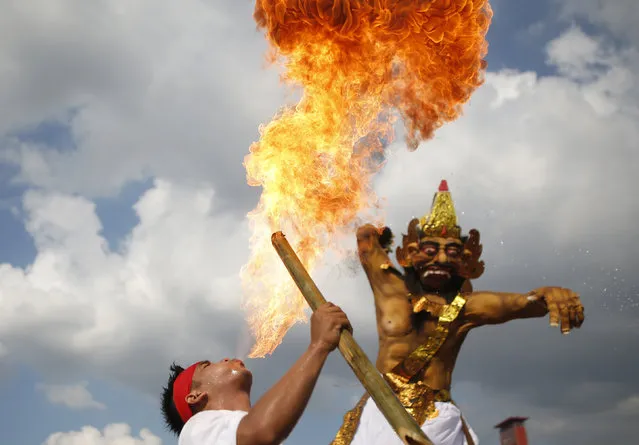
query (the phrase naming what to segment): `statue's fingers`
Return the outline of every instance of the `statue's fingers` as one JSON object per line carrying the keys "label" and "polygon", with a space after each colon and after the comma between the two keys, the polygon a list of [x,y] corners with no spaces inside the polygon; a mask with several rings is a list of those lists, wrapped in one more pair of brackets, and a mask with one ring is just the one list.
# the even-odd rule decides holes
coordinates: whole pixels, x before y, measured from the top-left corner
{"label": "statue's fingers", "polygon": [[547,305],[549,313],[549,320],[550,326],[555,327],[559,326],[560,317],[559,314],[559,309],[556,303],[552,300],[548,301],[547,300]]}
{"label": "statue's fingers", "polygon": [[576,309],[576,323],[575,325],[578,329],[583,323],[585,318],[583,305],[579,304]]}
{"label": "statue's fingers", "polygon": [[581,302],[579,294],[573,292],[573,298],[570,304],[571,314],[571,323],[574,328],[578,328],[582,325],[584,317],[583,310],[583,306]]}
{"label": "statue's fingers", "polygon": [[563,305],[560,308],[561,330],[562,334],[567,334],[569,333],[571,329],[570,310],[568,306]]}
{"label": "statue's fingers", "polygon": [[569,318],[570,327],[573,328],[577,327],[577,311],[576,306],[572,305],[568,306]]}

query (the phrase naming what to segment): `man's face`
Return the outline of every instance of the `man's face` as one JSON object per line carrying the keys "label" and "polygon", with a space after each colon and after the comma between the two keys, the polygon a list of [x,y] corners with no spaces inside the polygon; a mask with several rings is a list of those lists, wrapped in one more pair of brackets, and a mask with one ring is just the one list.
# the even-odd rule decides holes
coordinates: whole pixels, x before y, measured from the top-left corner
{"label": "man's face", "polygon": [[249,391],[252,381],[252,375],[241,360],[226,358],[217,362],[212,362],[207,360],[200,362],[197,366],[193,376],[193,381],[195,385],[204,389],[214,389],[215,387],[231,385],[239,388],[243,388]]}
{"label": "man's face", "polygon": [[411,258],[414,267],[419,276],[420,281],[425,290],[431,290],[436,291],[444,289],[450,282],[453,277],[457,275],[461,266],[463,247],[462,241],[457,238],[429,237],[422,237],[418,245],[412,244],[407,251]]}

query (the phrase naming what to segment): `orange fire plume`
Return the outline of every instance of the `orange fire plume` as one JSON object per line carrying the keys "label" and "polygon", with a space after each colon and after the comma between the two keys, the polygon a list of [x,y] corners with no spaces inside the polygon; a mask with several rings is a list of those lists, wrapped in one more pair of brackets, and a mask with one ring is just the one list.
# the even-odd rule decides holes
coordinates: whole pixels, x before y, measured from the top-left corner
{"label": "orange fire plume", "polygon": [[258,207],[248,215],[252,231],[250,260],[241,273],[249,324],[256,341],[250,356],[261,357],[272,352],[295,322],[305,320],[305,304],[270,244],[270,236],[276,230],[284,231],[304,264],[310,271],[340,233],[357,223],[359,213],[376,205],[377,199],[371,187],[372,178],[382,165],[374,159],[393,138],[392,127],[396,118],[401,118],[405,126],[407,146],[414,151],[421,141],[431,138],[436,128],[459,117],[463,105],[483,82],[487,44],[485,37],[493,14],[487,0],[257,0],[254,17],[271,45],[273,61],[280,61],[285,67],[284,82],[302,89],[302,98],[296,106],[283,109],[270,123],[262,128],[260,140],[252,145],[245,162],[248,184],[263,188]]}

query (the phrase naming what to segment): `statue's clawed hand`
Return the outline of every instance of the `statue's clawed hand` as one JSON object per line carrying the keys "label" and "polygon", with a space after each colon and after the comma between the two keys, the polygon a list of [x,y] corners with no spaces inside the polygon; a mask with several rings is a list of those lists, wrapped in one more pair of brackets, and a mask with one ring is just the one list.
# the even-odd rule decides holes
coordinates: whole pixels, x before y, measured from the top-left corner
{"label": "statue's clawed hand", "polygon": [[371,224],[367,224],[358,228],[356,235],[358,241],[373,242],[377,241],[382,233],[383,229],[376,227]]}
{"label": "statue's clawed hand", "polygon": [[584,320],[584,308],[578,294],[569,289],[557,287],[545,287],[534,290],[528,298],[537,299],[544,301],[549,311],[549,320],[551,326],[561,326],[561,332],[565,334],[569,333],[572,329],[581,327]]}

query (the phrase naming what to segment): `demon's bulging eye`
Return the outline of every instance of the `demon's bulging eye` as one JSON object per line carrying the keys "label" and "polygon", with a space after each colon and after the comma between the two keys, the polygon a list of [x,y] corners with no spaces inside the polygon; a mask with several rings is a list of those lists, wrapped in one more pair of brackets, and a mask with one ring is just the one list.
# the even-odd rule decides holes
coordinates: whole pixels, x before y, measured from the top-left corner
{"label": "demon's bulging eye", "polygon": [[458,245],[448,245],[446,248],[446,252],[447,256],[454,258],[456,258],[460,256],[462,252],[462,247]]}
{"label": "demon's bulging eye", "polygon": [[431,257],[436,255],[437,254],[439,249],[439,245],[434,243],[424,243],[420,245],[420,249],[422,253],[426,255]]}

